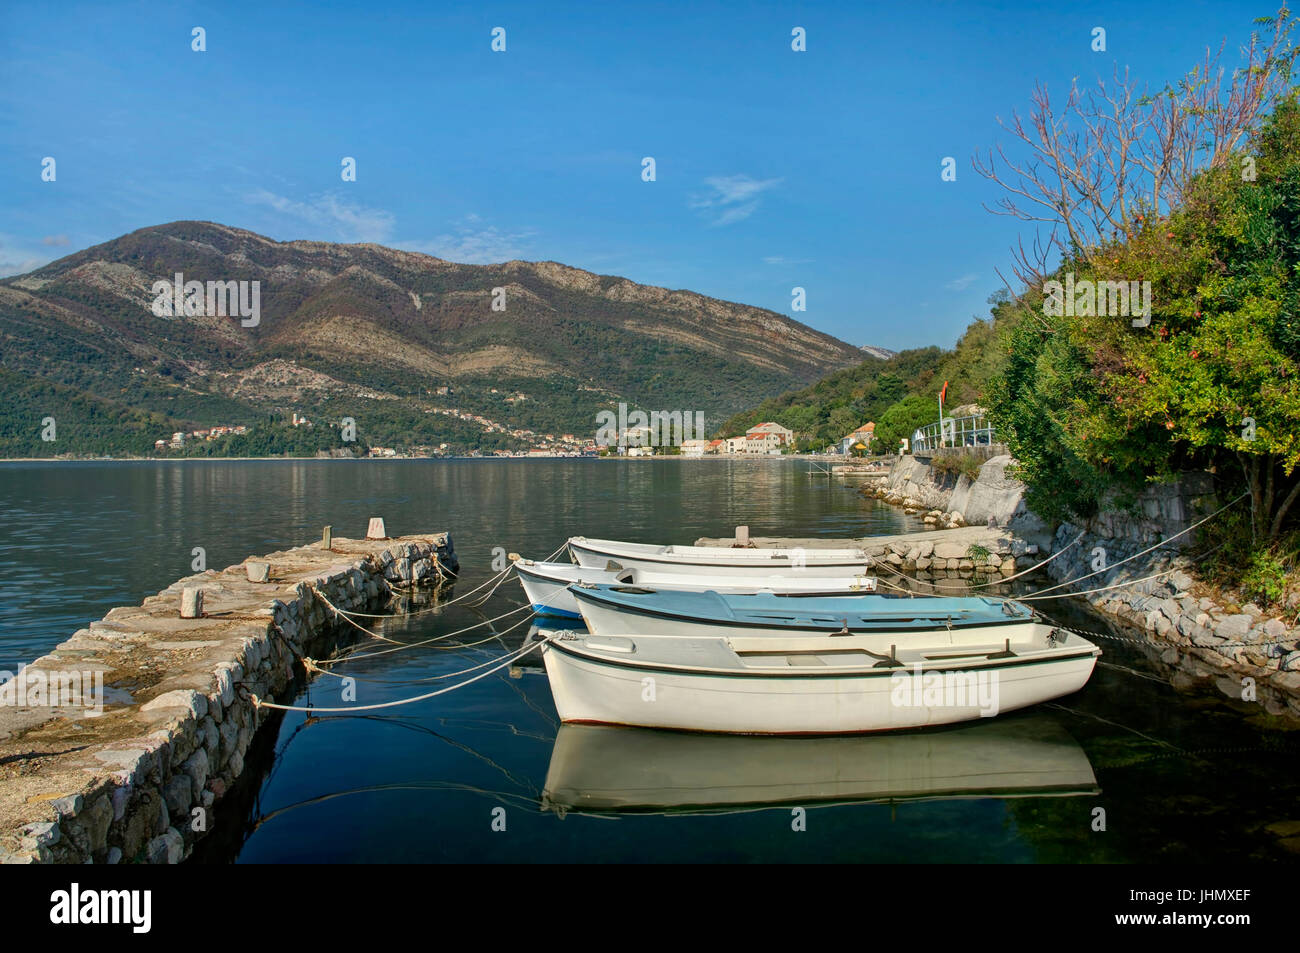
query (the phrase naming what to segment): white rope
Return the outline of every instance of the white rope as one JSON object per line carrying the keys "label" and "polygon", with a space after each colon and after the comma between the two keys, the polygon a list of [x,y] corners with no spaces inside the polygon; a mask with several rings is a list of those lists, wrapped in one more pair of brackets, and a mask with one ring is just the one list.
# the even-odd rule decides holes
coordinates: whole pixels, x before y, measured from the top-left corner
{"label": "white rope", "polygon": [[[375,657],[406,649],[434,643],[493,623],[522,611],[531,610],[531,606],[523,605],[500,615],[443,635],[420,641],[408,643],[397,643],[393,648],[380,650],[366,653],[345,655],[335,659],[322,660],[317,664],[337,664],[344,661],[356,660]],[[533,612],[528,618],[532,618]]]}
{"label": "white rope", "polygon": [[[1103,573],[1107,572],[1163,546],[1214,518],[1250,494],[1246,492],[1203,519],[1191,525],[1184,530],[1120,561],[1093,572],[1038,591],[1030,597],[1019,597],[1022,599],[1040,596],[1045,593],[1054,591]],[[1125,584],[1144,580],[1135,580]],[[1176,570],[1171,569],[1165,572],[1171,572]],[[1159,573],[1155,575],[1162,575],[1166,573]]]}
{"label": "white rope", "polygon": [[[472,606],[482,605],[499,587],[514,568],[513,563],[476,587],[452,599],[440,601],[432,606],[398,614],[392,613],[376,614],[342,610],[334,607],[336,612],[361,618],[392,618],[412,616],[438,610],[457,603],[471,596],[495,582],[490,593]],[[568,547],[567,539],[564,544],[543,560],[545,562],[553,559]],[[435,565],[440,566],[435,557]]]}
{"label": "white rope", "polygon": [[1037,594],[1015,597],[1015,601],[1034,601],[1042,599],[1057,599],[1092,594],[1130,586],[1178,571],[1178,567],[1170,568],[1142,578],[1122,581],[1111,585],[1082,591],[1073,591],[1052,595],[1043,594],[1052,591],[1049,589]]}
{"label": "white rope", "polygon": [[300,711],[310,713],[350,713],[396,707],[421,701],[457,690],[484,678],[509,665],[518,659],[553,640],[555,636],[544,636],[502,657],[498,664],[460,683],[417,696],[364,706],[328,707],[282,705],[263,700],[256,695],[250,693],[250,697],[257,708],[269,708],[287,711]]}
{"label": "white rope", "polygon": [[[468,674],[491,664],[498,660],[494,658],[464,670],[420,678],[402,680],[401,684],[415,684],[436,681]],[[316,660],[304,657],[303,662],[308,671],[332,676],[341,680],[351,678],[362,681],[391,684],[391,682],[345,675],[320,667]],[[495,633],[492,639],[501,638],[520,626],[529,622],[531,617],[524,619],[500,633]],[[467,648],[473,646],[465,645],[458,645],[454,648]],[[484,642],[492,640],[487,638]],[[473,645],[484,644],[480,642]]]}
{"label": "white rope", "polygon": [[[351,625],[359,631],[373,638],[392,643],[401,644],[392,639],[369,630],[353,620],[346,611],[336,606],[314,585],[310,587],[313,593],[334,612],[336,619],[340,618]],[[383,616],[383,618],[397,618],[397,616]]]}

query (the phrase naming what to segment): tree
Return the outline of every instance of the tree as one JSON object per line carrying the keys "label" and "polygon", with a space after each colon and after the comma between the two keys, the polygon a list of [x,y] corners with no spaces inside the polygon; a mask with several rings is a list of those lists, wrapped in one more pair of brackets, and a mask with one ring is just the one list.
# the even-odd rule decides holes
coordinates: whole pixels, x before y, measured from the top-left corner
{"label": "tree", "polygon": [[1013,249],[1014,275],[1028,287],[1041,287],[1058,255],[1090,263],[1094,253],[1108,242],[1130,232],[1135,222],[1166,214],[1185,203],[1188,188],[1202,170],[1221,168],[1237,154],[1265,115],[1287,96],[1297,50],[1290,45],[1291,12],[1284,5],[1275,16],[1255,21],[1272,32],[1264,40],[1255,32],[1243,52],[1244,63],[1226,79],[1221,59],[1226,40],[1180,80],[1151,95],[1125,70],[1085,91],[1075,79],[1058,109],[1044,84],[1035,85],[1027,122],[1016,111],[1009,122],[998,121],[1014,140],[1012,149],[1000,145],[972,161],[976,172],[1000,185],[1007,194],[988,210],[1034,224],[1034,235]]}
{"label": "tree", "polygon": [[[1027,503],[1046,516],[1072,518],[1092,516],[1109,490],[1132,489],[1190,467],[1208,468],[1230,479],[1235,472],[1251,499],[1251,528],[1257,541],[1277,539],[1284,531],[1300,496],[1300,280],[1300,107],[1293,92],[1255,131],[1246,150],[1186,183],[1181,205],[1164,220],[1135,222],[1131,234],[1067,259],[1060,268],[1091,288],[1140,276],[1151,284],[1151,313],[1146,323],[1093,306],[1054,316],[1041,307],[1042,295],[1026,292],[1021,304],[1040,312],[1010,335],[1006,368],[990,390],[991,415],[1019,462],[1028,485]],[[1251,158],[1255,176],[1243,177],[1238,159]]]}
{"label": "tree", "polygon": [[938,422],[938,409],[937,396],[912,395],[888,408],[876,423],[874,443],[881,452],[892,452],[900,446],[901,439],[911,439],[915,430],[929,424]]}

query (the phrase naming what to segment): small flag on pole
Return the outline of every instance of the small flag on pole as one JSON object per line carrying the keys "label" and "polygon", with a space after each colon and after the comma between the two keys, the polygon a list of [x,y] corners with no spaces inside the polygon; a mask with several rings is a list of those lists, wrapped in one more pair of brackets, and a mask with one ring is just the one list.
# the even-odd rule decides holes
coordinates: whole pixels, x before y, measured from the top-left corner
{"label": "small flag on pole", "polygon": [[939,396],[941,404],[944,401],[949,384],[946,380]]}

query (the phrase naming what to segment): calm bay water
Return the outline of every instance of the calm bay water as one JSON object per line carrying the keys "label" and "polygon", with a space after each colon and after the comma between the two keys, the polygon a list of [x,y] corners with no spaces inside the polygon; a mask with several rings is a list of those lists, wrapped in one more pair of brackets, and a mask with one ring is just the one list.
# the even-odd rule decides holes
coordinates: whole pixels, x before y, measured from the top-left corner
{"label": "calm bay water", "polygon": [[[1176,693],[1162,667],[1138,647],[1106,639],[1102,661],[1086,689],[1053,705],[952,729],[852,739],[713,738],[627,730],[559,728],[546,679],[538,668],[486,678],[459,691],[396,709],[351,716],[288,714],[262,734],[256,774],[239,801],[227,799],[197,859],[246,862],[421,861],[1101,861],[1105,862],[1293,860],[1300,816],[1295,734],[1257,708],[1204,692]],[[917,522],[793,461],[273,461],[0,465],[0,669],[32,659],[117,604],[135,603],[189,572],[198,546],[212,568],[317,538],[326,523],[340,536],[362,536],[369,515],[383,515],[390,535],[450,529],[463,569],[451,594],[464,593],[489,578],[494,547],[542,559],[574,534],[682,544],[748,523],[754,535],[841,537],[905,531]],[[418,695],[460,680],[453,674],[499,655],[527,635],[522,611],[452,642],[347,661],[334,670],[356,680],[358,704]],[[378,632],[405,641],[433,638],[523,606],[522,592],[511,579],[479,610],[462,604],[380,624]],[[1047,612],[1090,629],[1133,636],[1068,603],[1051,603]],[[326,677],[309,684],[298,704],[341,705],[338,680]],[[794,831],[792,808],[806,807],[806,830]]]}

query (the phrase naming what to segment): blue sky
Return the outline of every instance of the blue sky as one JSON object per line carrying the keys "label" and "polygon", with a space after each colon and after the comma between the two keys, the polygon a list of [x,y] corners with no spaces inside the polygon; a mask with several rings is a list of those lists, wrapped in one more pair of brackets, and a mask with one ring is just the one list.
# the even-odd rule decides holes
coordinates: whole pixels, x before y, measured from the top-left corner
{"label": "blue sky", "polygon": [[[971,156],[1005,139],[995,119],[1026,107],[1036,79],[1061,94],[1075,75],[1087,82],[1125,65],[1154,87],[1177,77],[1226,37],[1232,64],[1256,17],[1270,14],[1278,1],[1191,3],[748,3],[326,3],[5,4],[0,32],[0,274],[16,273],[141,227],[182,219],[214,220],[284,240],[372,241],[459,261],[548,260],[791,313],[791,288],[806,288],[807,311],[792,316],[853,343],[898,348],[952,343],[1001,283],[1020,224],[984,210],[999,194],[971,169]],[[939,163],[947,155],[958,159],[957,182],[942,182]],[[344,156],[357,159],[357,182],[340,180]],[[806,28],[807,52],[791,51],[791,29]],[[491,30],[506,28],[506,52],[491,52]],[[1090,49],[1095,25],[1107,30],[1107,52]],[[41,182],[41,160],[56,159],[57,181]],[[657,181],[641,181],[644,156],[656,158]],[[190,50],[195,25],[206,29],[206,52]]]}

